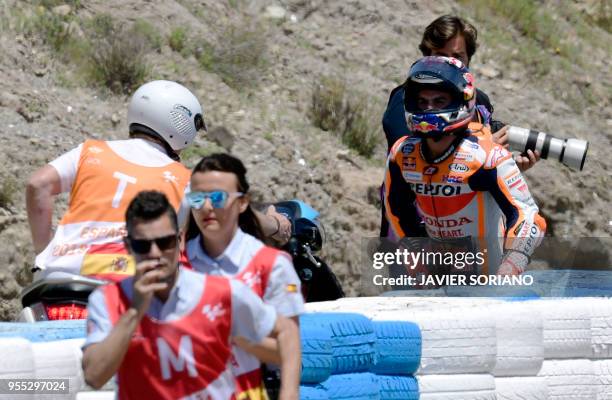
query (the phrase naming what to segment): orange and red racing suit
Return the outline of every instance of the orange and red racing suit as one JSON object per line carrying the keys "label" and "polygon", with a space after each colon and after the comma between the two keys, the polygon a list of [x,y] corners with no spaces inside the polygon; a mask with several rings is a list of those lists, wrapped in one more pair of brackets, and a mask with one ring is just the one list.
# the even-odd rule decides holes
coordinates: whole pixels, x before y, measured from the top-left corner
{"label": "orange and red racing suit", "polygon": [[488,127],[472,121],[468,127],[468,135],[457,139],[442,156],[432,159],[426,156],[427,152],[420,138],[404,136],[394,144],[388,158],[384,186],[384,205],[392,233],[398,238],[420,236],[423,223],[428,237],[438,239],[473,238],[486,246],[489,272],[495,272],[505,252],[513,250],[523,254],[529,258],[541,240],[546,228],[545,220],[538,214],[539,210],[530,193],[527,185],[510,152],[493,142]]}

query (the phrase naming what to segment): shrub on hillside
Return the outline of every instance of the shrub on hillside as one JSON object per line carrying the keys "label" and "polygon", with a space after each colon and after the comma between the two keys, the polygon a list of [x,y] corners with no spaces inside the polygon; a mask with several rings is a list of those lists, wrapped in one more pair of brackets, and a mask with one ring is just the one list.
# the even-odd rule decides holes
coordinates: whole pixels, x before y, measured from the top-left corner
{"label": "shrub on hillside", "polygon": [[172,50],[179,53],[183,51],[186,47],[187,37],[187,33],[185,27],[178,27],[173,29],[168,37],[168,44]]}
{"label": "shrub on hillside", "polygon": [[323,77],[314,87],[311,98],[309,117],[312,123],[317,127],[325,131],[330,131],[339,136],[344,144],[366,157],[371,157],[382,136],[378,119],[380,113],[373,109],[372,105],[367,96],[355,90],[349,90],[344,82],[335,78]]}
{"label": "shrub on hillside", "polygon": [[48,8],[52,8],[58,6],[64,5],[68,5],[72,7],[74,9],[82,7],[81,0],[34,0],[33,3],[34,5],[41,6]]}
{"label": "shrub on hillside", "polygon": [[314,125],[325,131],[335,131],[339,130],[342,124],[342,117],[344,113],[346,90],[346,86],[344,82],[330,77],[323,77],[318,84],[314,86],[311,98],[310,111],[309,116]]}
{"label": "shrub on hillside", "polygon": [[255,19],[246,17],[239,20],[229,20],[220,30],[217,34],[217,38],[212,43],[202,40],[198,52],[198,58],[202,67],[220,76],[223,81],[229,86],[237,89],[247,86],[255,86],[266,71],[269,64],[266,57],[267,49],[267,32],[261,23]]}
{"label": "shrub on hillside", "polygon": [[14,197],[18,190],[19,190],[17,182],[15,179],[9,176],[4,176],[1,183],[0,188],[0,208],[7,208],[14,203]]}
{"label": "shrub on hillside", "polygon": [[140,37],[144,40],[147,50],[153,50],[159,53],[161,50],[163,39],[155,26],[148,21],[141,19],[135,21],[130,30],[130,33]]}
{"label": "shrub on hillside", "polygon": [[57,52],[61,52],[70,41],[70,33],[69,31],[70,23],[73,19],[73,15],[60,15],[56,14],[44,7],[41,7],[35,10],[33,14],[16,14],[16,19],[19,20],[17,29],[27,37],[50,47]]}
{"label": "shrub on hillside", "polygon": [[89,43],[88,60],[86,68],[89,81],[94,85],[107,87],[113,92],[127,94],[144,82],[149,74],[150,68],[144,57],[146,52],[155,48],[156,44],[142,24],[137,23],[128,27],[121,26],[108,15],[96,16],[92,22]]}

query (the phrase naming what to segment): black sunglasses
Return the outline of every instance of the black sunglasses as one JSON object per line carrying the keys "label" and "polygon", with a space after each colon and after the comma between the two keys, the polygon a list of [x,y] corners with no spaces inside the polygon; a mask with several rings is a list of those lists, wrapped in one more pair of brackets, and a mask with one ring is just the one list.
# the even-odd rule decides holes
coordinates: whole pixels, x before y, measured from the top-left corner
{"label": "black sunglasses", "polygon": [[146,254],[150,252],[152,245],[154,241],[160,251],[164,251],[175,248],[177,244],[178,240],[178,235],[176,234],[166,236],[152,239],[136,239],[129,236],[126,238],[128,242],[130,247],[134,253],[141,254]]}

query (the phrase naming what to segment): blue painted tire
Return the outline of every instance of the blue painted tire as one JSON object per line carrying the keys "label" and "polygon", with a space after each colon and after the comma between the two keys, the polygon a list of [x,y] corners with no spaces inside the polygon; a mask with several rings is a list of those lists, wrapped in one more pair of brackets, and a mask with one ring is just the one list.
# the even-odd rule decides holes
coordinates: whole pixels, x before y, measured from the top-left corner
{"label": "blue painted tire", "polygon": [[333,366],[333,359],[332,334],[331,330],[327,327],[305,324],[300,324],[300,330],[302,354],[302,362],[301,383],[318,383],[324,381],[331,375]]}
{"label": "blue painted tire", "polygon": [[380,390],[380,400],[418,400],[419,398],[418,383],[415,377],[409,376],[400,376],[378,375]]}
{"label": "blue painted tire", "polygon": [[26,323],[10,322],[0,323],[0,337],[22,337],[34,342],[42,342],[58,340],[82,338],[86,338],[86,320],[68,320],[64,321],[43,321],[35,323]]}
{"label": "blue painted tire", "polygon": [[328,392],[322,386],[318,385],[300,385],[300,400],[329,400]]}
{"label": "blue painted tire", "polygon": [[368,318],[363,315],[354,313],[311,313],[300,316],[300,325],[311,326],[321,326],[329,328],[332,334],[332,343],[333,357],[332,374],[341,374],[355,372],[369,371],[375,362],[375,351],[374,346],[376,339],[372,322]]}
{"label": "blue painted tire", "polygon": [[380,389],[378,376],[371,373],[354,373],[348,374],[333,375],[327,380],[321,384],[327,391],[330,400],[380,400]]}
{"label": "blue painted tire", "polygon": [[422,344],[421,331],[416,323],[404,321],[373,321],[376,338],[375,348],[377,361],[370,371],[382,375],[386,374],[393,375],[409,375],[414,374],[420,365]]}

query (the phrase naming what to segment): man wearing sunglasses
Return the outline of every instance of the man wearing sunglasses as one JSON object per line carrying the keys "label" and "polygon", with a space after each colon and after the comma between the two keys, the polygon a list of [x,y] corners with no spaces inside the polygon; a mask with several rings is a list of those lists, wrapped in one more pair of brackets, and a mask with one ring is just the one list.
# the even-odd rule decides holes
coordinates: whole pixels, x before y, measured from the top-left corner
{"label": "man wearing sunglasses", "polygon": [[[128,107],[127,121],[129,126],[130,138],[126,140],[88,140],[39,169],[30,177],[26,191],[26,208],[36,257],[34,271],[36,280],[56,270],[79,275],[97,276],[106,279],[119,280],[134,273],[134,266],[121,242],[125,232],[124,213],[129,202],[139,191],[156,189],[165,193],[173,207],[178,210],[187,189],[190,171],[180,163],[179,153],[194,141],[199,130],[205,130],[202,107],[192,92],[176,82],[161,80],[144,84],[133,95]],[[291,228],[290,223],[284,216],[269,209],[267,214],[259,213],[258,217],[267,235],[281,241],[288,241]],[[69,207],[55,231],[51,231],[55,195],[70,192]]]}
{"label": "man wearing sunglasses", "polygon": [[136,261],[136,272],[134,276],[98,289],[90,296],[88,308],[88,334],[83,353],[83,366],[85,379],[92,387],[99,388],[117,373],[120,399],[182,398],[188,396],[218,400],[234,398],[235,385],[230,362],[230,339],[242,338],[257,342],[270,335],[278,340],[283,383],[280,399],[298,399],[300,357],[299,333],[293,324],[266,305],[246,286],[240,282],[201,274],[178,266],[180,241],[176,213],[163,194],[159,192],[141,192],[131,202],[126,213],[127,229],[126,246]]}

